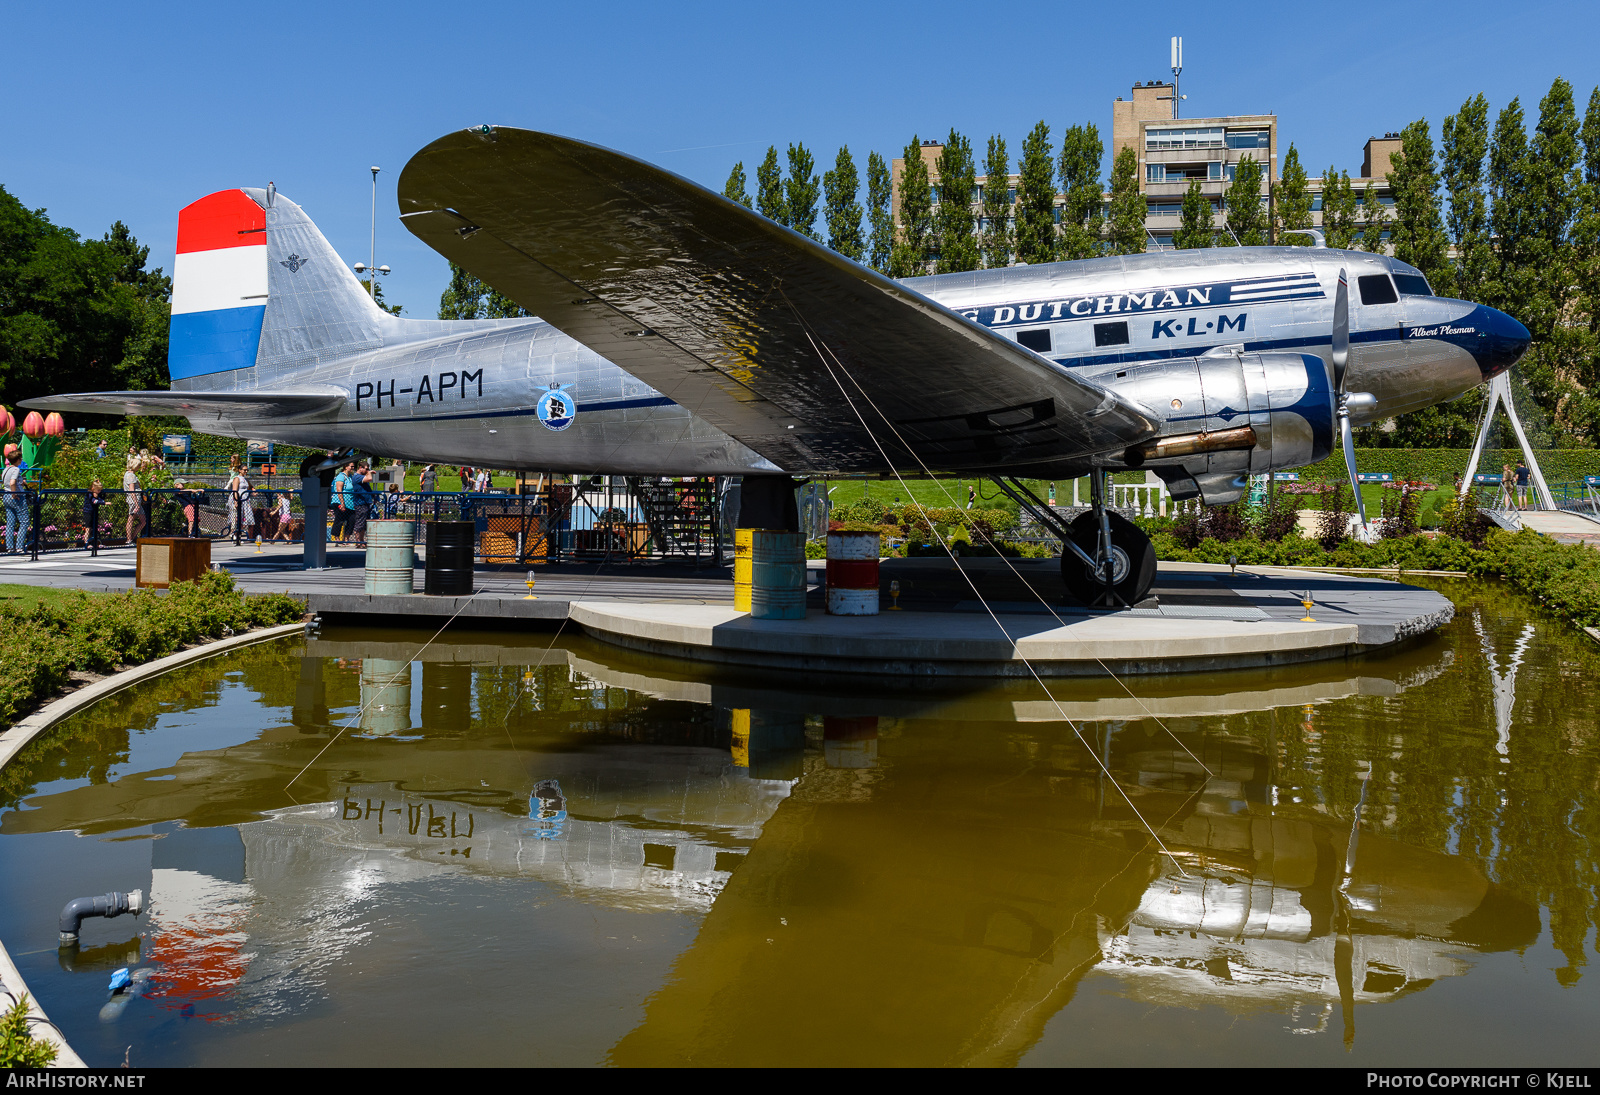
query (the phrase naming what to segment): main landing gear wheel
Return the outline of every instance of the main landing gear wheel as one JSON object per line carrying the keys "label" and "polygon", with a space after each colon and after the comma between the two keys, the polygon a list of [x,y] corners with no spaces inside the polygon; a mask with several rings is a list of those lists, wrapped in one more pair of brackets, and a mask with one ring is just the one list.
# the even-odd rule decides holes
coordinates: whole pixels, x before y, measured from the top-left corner
{"label": "main landing gear wheel", "polygon": [[[1115,595],[1115,601],[1107,597],[1108,589],[1102,578],[1069,549],[1063,551],[1061,560],[1063,581],[1069,594],[1085,605],[1093,607],[1132,607],[1145,598],[1154,583],[1156,572],[1156,556],[1150,540],[1136,525],[1114,511],[1107,514],[1111,532],[1112,580],[1109,592]],[[1092,558],[1097,554],[1099,535],[1098,522],[1092,510],[1075,518],[1068,529],[1072,541]]]}

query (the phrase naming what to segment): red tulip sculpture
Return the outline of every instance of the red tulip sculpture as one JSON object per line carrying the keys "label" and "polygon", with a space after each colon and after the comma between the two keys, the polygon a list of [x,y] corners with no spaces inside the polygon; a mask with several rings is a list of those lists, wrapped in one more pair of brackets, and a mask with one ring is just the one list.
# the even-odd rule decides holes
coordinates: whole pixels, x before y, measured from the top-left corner
{"label": "red tulip sculpture", "polygon": [[17,423],[8,409],[0,404],[0,446],[14,442],[14,435],[17,430]]}
{"label": "red tulip sculpture", "polygon": [[45,469],[52,465],[65,433],[64,418],[58,413],[52,412],[46,417],[40,416],[38,412],[30,412],[24,421],[22,427],[23,439],[22,446],[24,462],[30,469]]}

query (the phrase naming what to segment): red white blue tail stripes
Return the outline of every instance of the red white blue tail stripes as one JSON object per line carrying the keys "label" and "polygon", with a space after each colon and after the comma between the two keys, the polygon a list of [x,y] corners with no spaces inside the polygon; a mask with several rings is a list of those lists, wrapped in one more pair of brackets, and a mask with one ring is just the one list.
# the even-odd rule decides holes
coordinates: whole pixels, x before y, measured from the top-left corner
{"label": "red white blue tail stripes", "polygon": [[268,263],[265,210],[240,189],[215,192],[185,207],[179,215],[170,330],[169,369],[174,380],[251,367],[256,361],[268,295]]}

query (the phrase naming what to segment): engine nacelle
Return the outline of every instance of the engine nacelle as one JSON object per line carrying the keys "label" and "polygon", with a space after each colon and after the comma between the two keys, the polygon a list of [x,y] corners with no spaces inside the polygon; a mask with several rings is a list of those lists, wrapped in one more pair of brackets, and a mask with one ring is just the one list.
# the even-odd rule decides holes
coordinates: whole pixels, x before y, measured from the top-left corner
{"label": "engine nacelle", "polygon": [[1333,451],[1336,436],[1335,391],[1325,360],[1314,354],[1251,353],[1221,347],[1197,358],[1183,358],[1134,366],[1102,380],[1164,418],[1160,435],[1125,451],[1121,462],[1128,467],[1148,467],[1162,477],[1176,499],[1200,495],[1207,504],[1230,503],[1243,495],[1249,476],[1320,462]]}

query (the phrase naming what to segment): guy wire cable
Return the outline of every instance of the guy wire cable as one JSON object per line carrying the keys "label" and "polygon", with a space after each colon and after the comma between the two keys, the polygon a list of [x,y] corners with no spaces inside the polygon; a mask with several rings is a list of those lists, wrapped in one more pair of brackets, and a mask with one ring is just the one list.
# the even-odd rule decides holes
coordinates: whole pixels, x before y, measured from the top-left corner
{"label": "guy wire cable", "polygon": [[[1185,878],[1189,877],[1124,789],[1094,750],[1090,748],[1076,722],[1066,715],[1059,702],[1050,692],[1028,659],[1018,649],[1018,654],[1030,674],[1084,747],[1094,759],[1096,764],[1119,792],[1131,810],[1148,832],[1156,845]],[[808,340],[844,397],[847,405],[877,449],[885,462],[893,471],[897,480],[910,497],[909,488],[887,455],[875,434],[866,422],[813,336],[809,326],[784,293],[784,298],[800,323]],[[963,570],[944,538],[933,528],[933,533],[952,560],[960,573],[1001,634],[1017,649],[1016,641],[1001,622],[968,574]],[[892,424],[863,392],[863,396],[876,413],[883,418],[898,440],[931,477],[931,473],[895,430]]]}
{"label": "guy wire cable", "polygon": [[[1144,711],[1145,715],[1153,721],[1174,740],[1176,744],[1210,776],[1216,775],[1203,760],[1198,756],[1168,727],[1163,719],[1150,710],[1143,700],[1097,655],[1094,660],[1107,675]],[[937,479],[906,442],[895,427],[892,421],[877,407],[875,403],[862,387],[857,379],[846,370],[841,362],[834,358],[840,368],[856,387],[864,399],[885,423],[905,450],[915,459],[929,477],[945,495],[947,500],[951,502],[953,506],[959,508],[959,500],[951,497],[950,493],[941,480]],[[1054,606],[1049,603],[1037,589],[1022,576],[1010,559],[1003,555],[988,533],[980,528],[978,532],[991,549],[995,550],[996,557],[1001,559],[1012,573],[1045,608],[1056,621],[1058,625],[1065,626],[1065,622],[1055,610]],[[925,512],[924,508],[911,497],[910,504]],[[811,335],[810,330],[801,319],[802,326],[806,328],[809,340]],[[815,340],[811,339],[813,347],[817,348],[818,344]],[[839,384],[838,378],[834,376],[835,384]],[[856,417],[860,420],[862,416],[857,412]],[[790,302],[790,308],[794,311],[794,306]],[[941,542],[941,546],[945,546],[948,553],[948,547]],[[900,480],[902,486],[905,487],[904,481]],[[866,428],[864,420],[861,425]],[[852,404],[851,410],[856,411]],[[909,488],[906,489],[910,498]],[[830,377],[833,371],[830,367]],[[822,352],[819,348],[819,357]],[[831,356],[831,350],[827,351]],[[868,430],[869,436],[872,431]]]}

